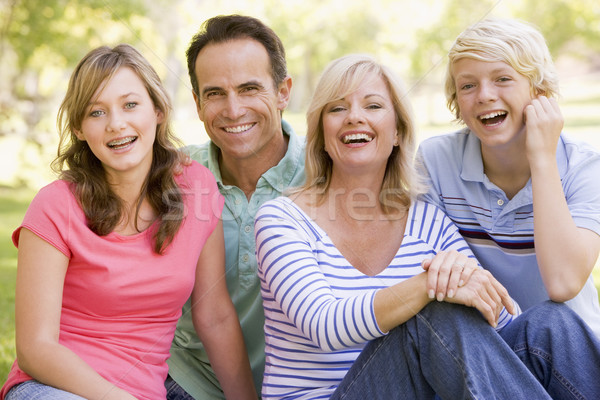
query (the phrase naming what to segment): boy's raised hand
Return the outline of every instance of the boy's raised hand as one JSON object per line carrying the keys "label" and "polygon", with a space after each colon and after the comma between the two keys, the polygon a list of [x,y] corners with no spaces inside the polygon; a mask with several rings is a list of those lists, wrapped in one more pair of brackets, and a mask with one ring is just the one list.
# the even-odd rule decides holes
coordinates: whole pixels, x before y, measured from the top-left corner
{"label": "boy's raised hand", "polygon": [[528,159],[531,165],[537,161],[550,161],[555,162],[556,149],[560,135],[564,125],[564,120],[557,101],[553,98],[548,98],[545,96],[539,96],[533,100],[524,110],[526,133],[526,147]]}

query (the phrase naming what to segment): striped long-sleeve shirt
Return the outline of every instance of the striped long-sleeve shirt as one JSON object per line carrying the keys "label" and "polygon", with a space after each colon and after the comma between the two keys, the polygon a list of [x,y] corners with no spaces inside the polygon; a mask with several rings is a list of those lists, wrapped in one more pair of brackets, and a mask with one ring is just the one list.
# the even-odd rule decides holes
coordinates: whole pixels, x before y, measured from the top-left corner
{"label": "striped long-sleeve shirt", "polygon": [[[329,398],[368,341],[384,335],[379,328],[374,314],[373,301],[376,291],[393,285],[421,273],[421,260],[431,258],[440,251],[453,249],[474,257],[454,224],[435,206],[422,202],[417,202],[411,206],[402,244],[390,265],[382,272],[374,276],[365,275],[353,267],[336,248],[326,233],[288,198],[280,197],[262,204],[255,221],[256,251],[265,314],[266,364],[262,391],[263,399],[286,398],[308,399]],[[504,310],[498,325],[499,330],[509,322],[513,317]]]}

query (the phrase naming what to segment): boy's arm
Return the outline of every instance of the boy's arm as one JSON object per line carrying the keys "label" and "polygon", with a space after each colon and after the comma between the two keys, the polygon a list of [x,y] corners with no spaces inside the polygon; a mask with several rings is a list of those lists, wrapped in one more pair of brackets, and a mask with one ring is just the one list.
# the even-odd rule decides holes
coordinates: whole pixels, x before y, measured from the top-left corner
{"label": "boy's arm", "polygon": [[576,296],[584,286],[595,264],[600,248],[600,236],[591,230],[577,227],[570,212],[563,189],[556,159],[556,150],[563,124],[563,118],[556,100],[540,96],[525,108],[527,136],[527,156],[530,164],[533,196],[534,218],[534,237],[536,253],[541,276],[551,300],[561,302],[566,301]]}

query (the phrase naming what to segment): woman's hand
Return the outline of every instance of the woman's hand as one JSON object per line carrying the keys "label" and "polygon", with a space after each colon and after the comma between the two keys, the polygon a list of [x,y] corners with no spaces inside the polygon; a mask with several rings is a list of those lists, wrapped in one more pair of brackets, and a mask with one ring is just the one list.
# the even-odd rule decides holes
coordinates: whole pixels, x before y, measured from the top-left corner
{"label": "woman's hand", "polygon": [[491,326],[496,327],[499,315],[503,307],[511,314],[515,314],[516,310],[513,302],[506,289],[502,284],[500,284],[490,272],[481,268],[472,272],[468,281],[457,289],[455,296],[446,298],[445,301],[452,303],[461,304],[475,308],[481,312],[483,316]]}
{"label": "woman's hand", "polygon": [[422,265],[423,269],[428,272],[427,287],[427,292],[430,299],[436,298],[439,301],[443,301],[446,297],[450,298],[454,297],[457,289],[467,283],[472,275],[479,267],[476,260],[454,250],[438,252],[433,259],[423,260]]}

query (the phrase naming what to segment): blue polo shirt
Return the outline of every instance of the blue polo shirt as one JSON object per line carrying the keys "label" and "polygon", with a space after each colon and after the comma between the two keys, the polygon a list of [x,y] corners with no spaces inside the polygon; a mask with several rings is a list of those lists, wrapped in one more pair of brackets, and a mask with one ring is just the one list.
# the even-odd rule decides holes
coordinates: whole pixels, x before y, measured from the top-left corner
{"label": "blue polo shirt", "polygon": [[[549,298],[541,278],[535,254],[534,241],[533,201],[531,180],[511,199],[485,176],[479,139],[466,128],[460,131],[427,139],[421,143],[418,153],[418,164],[428,178],[429,190],[424,199],[442,208],[456,224],[483,267],[489,270],[507,289],[524,310]],[[600,234],[600,155],[591,145],[569,138],[563,134],[558,143],[556,157],[563,188],[571,214],[576,225]],[[600,310],[597,293],[591,275],[580,293],[565,303],[577,312],[600,337]]]}
{"label": "blue polo shirt", "polygon": [[[257,182],[256,190],[248,201],[243,191],[235,186],[223,184],[218,159],[219,149],[211,142],[200,145],[187,146],[186,150],[192,158],[208,168],[215,176],[220,193],[224,196],[225,202],[222,214],[225,241],[226,261],[226,279],[229,292],[239,317],[252,369],[255,385],[260,395],[265,364],[264,314],[255,254],[254,217],[259,208],[265,201],[281,196],[285,189],[301,185],[305,182],[304,167],[304,140],[299,138],[287,122],[282,120],[283,132],[289,139],[287,152],[278,164],[265,172]],[[171,349],[171,357],[168,361],[170,376],[184,389],[196,399],[224,399],[219,383],[209,363],[207,354],[194,329],[188,300],[183,309],[183,314],[178,324]]]}

